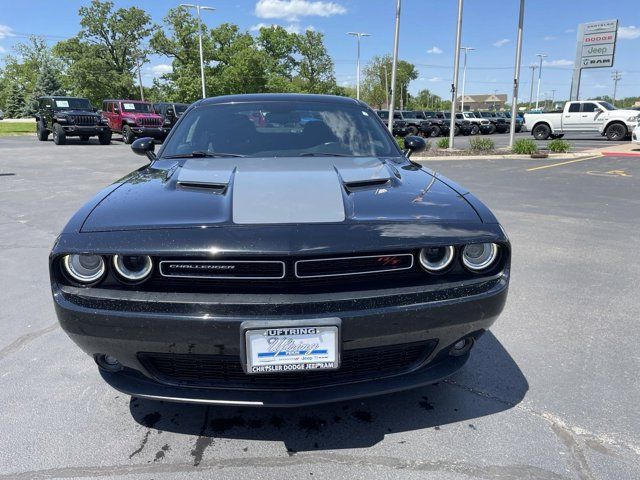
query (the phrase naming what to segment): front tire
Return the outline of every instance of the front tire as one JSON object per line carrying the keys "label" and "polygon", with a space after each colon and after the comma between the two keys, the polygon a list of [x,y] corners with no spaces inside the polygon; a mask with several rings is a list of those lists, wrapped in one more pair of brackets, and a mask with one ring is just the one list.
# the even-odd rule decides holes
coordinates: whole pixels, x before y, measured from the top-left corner
{"label": "front tire", "polygon": [[480,131],[480,130],[478,125],[473,125],[471,129],[471,135],[477,135]]}
{"label": "front tire", "polygon": [[64,145],[66,142],[66,135],[63,128],[62,129],[61,125],[56,123],[53,127],[53,140],[56,145]]}
{"label": "front tire", "polygon": [[455,125],[454,132],[454,136],[458,136],[460,133],[460,127],[457,125]]}
{"label": "front tire", "polygon": [[408,127],[409,136],[410,135],[415,136],[417,135],[419,131],[417,127],[413,125],[412,125]]}
{"label": "front tire", "polygon": [[125,125],[123,128],[122,132],[123,140],[125,144],[131,144],[135,140],[135,136],[133,132],[129,126]]}
{"label": "front tire", "polygon": [[622,140],[628,135],[628,131],[626,126],[620,123],[615,123],[608,126],[605,132],[605,134],[608,140],[613,141]]}
{"label": "front tire", "polygon": [[441,134],[441,130],[439,126],[435,125],[431,126],[430,137],[437,137]]}
{"label": "front tire", "polygon": [[37,123],[37,137],[39,141],[47,141],[48,139],[49,133],[41,119]]}
{"label": "front tire", "polygon": [[537,140],[547,140],[551,135],[551,130],[549,126],[545,124],[540,124],[535,126],[532,132],[532,136]]}
{"label": "front tire", "polygon": [[496,126],[492,124],[491,123],[489,130],[488,130],[485,132],[483,132],[483,135],[490,135],[495,133],[496,131]]}
{"label": "front tire", "polygon": [[111,143],[112,133],[109,129],[107,131],[100,134],[99,133],[98,139],[100,144],[103,145],[108,145]]}

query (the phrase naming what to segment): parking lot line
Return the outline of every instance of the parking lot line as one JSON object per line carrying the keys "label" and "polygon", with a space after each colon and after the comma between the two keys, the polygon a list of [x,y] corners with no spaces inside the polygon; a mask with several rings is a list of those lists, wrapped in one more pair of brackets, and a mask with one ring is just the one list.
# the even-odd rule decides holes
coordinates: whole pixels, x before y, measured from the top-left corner
{"label": "parking lot line", "polygon": [[547,165],[535,167],[527,169],[528,172],[550,168],[564,165],[591,160],[597,158],[602,158],[602,155],[598,155],[590,156],[589,157],[581,158],[573,160]]}

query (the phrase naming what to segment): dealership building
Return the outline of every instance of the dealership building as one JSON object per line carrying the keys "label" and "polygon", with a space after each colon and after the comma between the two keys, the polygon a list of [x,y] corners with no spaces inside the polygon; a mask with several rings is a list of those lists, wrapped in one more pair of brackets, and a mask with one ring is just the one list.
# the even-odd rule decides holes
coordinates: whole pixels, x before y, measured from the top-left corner
{"label": "dealership building", "polygon": [[[481,94],[477,95],[464,95],[464,111],[473,110],[485,110],[504,109],[507,99],[507,94]],[[457,101],[459,105],[462,104],[463,97],[459,96]]]}

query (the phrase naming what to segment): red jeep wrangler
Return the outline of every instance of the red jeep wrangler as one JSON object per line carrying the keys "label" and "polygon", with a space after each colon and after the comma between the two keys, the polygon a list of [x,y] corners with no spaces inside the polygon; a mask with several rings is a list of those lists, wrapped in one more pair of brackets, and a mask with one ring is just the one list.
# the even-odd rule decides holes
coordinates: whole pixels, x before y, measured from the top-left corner
{"label": "red jeep wrangler", "polygon": [[107,120],[111,131],[122,134],[124,142],[128,144],[132,143],[137,137],[153,137],[163,141],[170,130],[171,125],[165,125],[161,116],[155,113],[151,103],[132,100],[116,100],[110,99],[103,101],[103,115]]}

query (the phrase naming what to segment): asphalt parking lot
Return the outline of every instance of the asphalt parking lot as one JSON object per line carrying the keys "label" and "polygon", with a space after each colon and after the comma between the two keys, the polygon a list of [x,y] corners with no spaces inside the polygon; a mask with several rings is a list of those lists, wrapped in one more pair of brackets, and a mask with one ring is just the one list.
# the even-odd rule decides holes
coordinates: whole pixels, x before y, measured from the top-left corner
{"label": "asphalt parking lot", "polygon": [[[595,134],[575,132],[566,134],[563,139],[568,141],[572,147],[572,151],[577,152],[584,150],[610,147],[628,142],[629,141],[612,142],[601,136],[597,133]],[[501,134],[495,133],[491,135],[466,136],[460,135],[454,138],[454,148],[465,149],[469,148],[469,143],[470,139],[479,137],[491,139],[497,148],[508,147],[509,143],[509,133]],[[535,141],[540,149],[545,149],[550,140],[540,141],[534,140],[532,136],[530,132],[520,132],[515,135],[516,140],[522,138],[530,139]],[[430,140],[434,147],[439,137]]]}
{"label": "asphalt parking lot", "polygon": [[54,239],[72,213],[102,187],[145,163],[118,140],[108,147],[71,141],[65,147],[27,137],[0,137],[0,429],[0,480],[66,478],[170,479],[183,478],[377,478],[587,480],[640,478],[640,397],[638,341],[640,333],[638,292],[640,236],[640,158],[627,157],[590,158],[565,164],[560,160],[444,160],[427,164],[478,194],[498,216],[513,242],[513,267],[510,294],[506,309],[490,333],[481,338],[464,370],[444,382],[422,389],[358,401],[291,410],[209,407],[134,400],[111,389],[101,379],[93,360],[81,352],[58,327],[50,296],[47,257]]}

